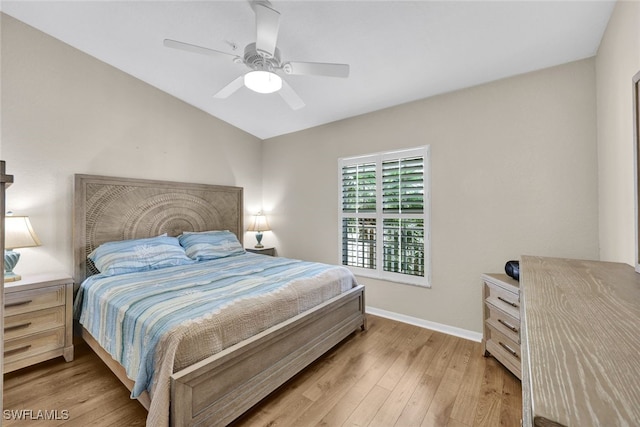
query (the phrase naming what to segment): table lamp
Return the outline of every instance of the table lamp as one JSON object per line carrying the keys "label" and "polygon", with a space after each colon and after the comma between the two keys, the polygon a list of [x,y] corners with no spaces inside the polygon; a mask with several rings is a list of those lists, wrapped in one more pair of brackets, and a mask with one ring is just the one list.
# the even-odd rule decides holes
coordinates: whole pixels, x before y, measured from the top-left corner
{"label": "table lamp", "polygon": [[41,243],[34,231],[27,216],[13,216],[7,215],[5,218],[5,246],[4,261],[5,265],[4,282],[10,282],[20,280],[21,276],[16,274],[12,271],[20,258],[20,254],[12,249],[40,246]]}
{"label": "table lamp", "polygon": [[265,216],[261,212],[254,216],[254,220],[248,229],[248,231],[255,231],[256,233],[257,245],[256,243],[255,248],[262,248],[264,247],[261,242],[263,235],[262,231],[269,231],[270,229],[269,225]]}

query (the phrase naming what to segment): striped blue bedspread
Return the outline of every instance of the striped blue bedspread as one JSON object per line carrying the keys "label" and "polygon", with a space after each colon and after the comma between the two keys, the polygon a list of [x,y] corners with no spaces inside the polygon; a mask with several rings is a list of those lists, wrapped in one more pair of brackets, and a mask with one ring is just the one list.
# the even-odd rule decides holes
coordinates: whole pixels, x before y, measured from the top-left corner
{"label": "striped blue bedspread", "polygon": [[[75,302],[75,313],[80,322],[108,353],[126,369],[127,376],[136,382],[131,397],[136,397],[145,390],[152,392],[152,385],[157,372],[156,361],[156,348],[164,335],[186,323],[193,323],[195,319],[211,318],[214,313],[224,313],[226,308],[241,307],[238,312],[243,314],[242,301],[256,301],[256,296],[280,294],[295,282],[295,289],[289,292],[299,297],[294,311],[302,312],[318,304],[315,297],[304,296],[306,288],[310,294],[318,293],[318,280],[313,279],[323,276],[331,277],[335,283],[321,291],[323,300],[327,300],[355,286],[355,279],[348,269],[337,266],[246,253],[241,255],[193,264],[112,276],[95,275],[88,278],[82,283]],[[241,336],[236,339],[225,338],[223,346],[229,346],[247,337]],[[253,335],[273,325],[255,320],[261,330],[250,331]],[[283,320],[273,315],[275,325]],[[254,302],[253,308],[259,314],[263,309],[257,309]],[[211,351],[221,351],[221,347]],[[186,350],[185,354],[194,353]]]}

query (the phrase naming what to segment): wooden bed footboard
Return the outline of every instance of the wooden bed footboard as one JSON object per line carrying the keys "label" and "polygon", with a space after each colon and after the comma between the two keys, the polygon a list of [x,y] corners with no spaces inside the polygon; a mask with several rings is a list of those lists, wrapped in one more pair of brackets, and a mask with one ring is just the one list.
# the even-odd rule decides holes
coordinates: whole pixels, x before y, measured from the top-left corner
{"label": "wooden bed footboard", "polygon": [[240,343],[172,375],[171,386],[171,418],[173,426],[222,426],[227,425],[356,330],[366,328],[364,309],[364,286],[358,286],[353,289]]}

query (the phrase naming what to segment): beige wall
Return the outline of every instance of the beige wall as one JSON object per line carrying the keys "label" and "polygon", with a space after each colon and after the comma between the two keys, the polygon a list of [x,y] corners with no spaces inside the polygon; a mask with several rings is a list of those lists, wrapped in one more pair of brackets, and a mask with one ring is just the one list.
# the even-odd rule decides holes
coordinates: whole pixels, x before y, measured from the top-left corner
{"label": "beige wall", "polygon": [[635,250],[634,176],[633,165],[633,117],[632,78],[640,69],[640,2],[630,1],[619,1],[616,5],[600,46],[596,60],[598,128],[597,132],[598,148],[598,168],[600,201],[599,208],[600,256],[602,260],[624,262],[634,266]]}
{"label": "beige wall", "polygon": [[26,273],[59,270],[72,273],[71,236],[73,173],[81,173],[243,186],[245,190],[245,205],[248,211],[260,206],[261,196],[261,141],[138,80],[7,16],[2,14],[2,121],[1,126],[2,158],[7,161],[8,173],[15,175],[15,184],[7,191],[7,207],[16,213],[29,215],[44,246],[37,248],[20,249],[22,256],[15,272]]}
{"label": "beige wall", "polygon": [[595,68],[593,58],[416,102],[268,140],[264,144],[264,205],[274,230],[267,237],[276,244],[280,255],[332,263],[340,262],[338,250],[338,211],[337,159],[341,157],[430,144],[432,168],[432,288],[428,289],[363,278],[361,282],[367,285],[367,305],[380,309],[476,332],[481,331],[481,291],[479,275],[483,272],[502,272],[506,261],[527,254],[598,259],[598,248]]}

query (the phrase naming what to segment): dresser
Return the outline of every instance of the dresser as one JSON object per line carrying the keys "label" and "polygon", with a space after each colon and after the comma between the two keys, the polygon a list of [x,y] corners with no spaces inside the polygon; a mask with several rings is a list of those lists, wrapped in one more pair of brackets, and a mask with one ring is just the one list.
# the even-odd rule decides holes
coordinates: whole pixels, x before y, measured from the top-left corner
{"label": "dresser", "polygon": [[640,426],[640,276],[631,266],[619,263],[525,256],[520,261],[522,364],[523,427],[540,426]]}
{"label": "dresser", "polygon": [[482,274],[483,298],[483,316],[484,320],[482,345],[485,356],[493,356],[517,377],[521,379],[520,310],[520,292],[519,283],[505,274]]}
{"label": "dresser", "polygon": [[22,280],[6,283],[4,291],[4,373],[9,372],[62,355],[67,362],[73,360],[72,311],[73,281],[69,276],[62,274],[23,275]]}

